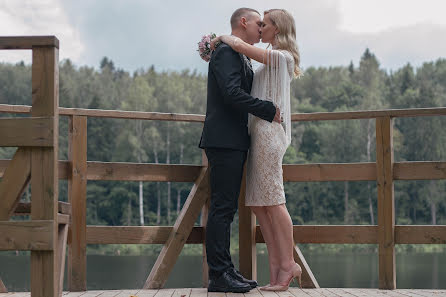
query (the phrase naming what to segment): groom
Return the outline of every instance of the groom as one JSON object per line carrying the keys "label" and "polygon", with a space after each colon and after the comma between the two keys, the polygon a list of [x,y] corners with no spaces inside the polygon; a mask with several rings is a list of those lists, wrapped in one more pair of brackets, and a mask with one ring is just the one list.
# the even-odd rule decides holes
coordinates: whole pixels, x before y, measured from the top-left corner
{"label": "groom", "polygon": [[[217,47],[210,60],[208,74],[207,108],[205,121],[199,147],[204,148],[210,167],[211,200],[206,231],[206,250],[209,269],[209,279],[208,292],[231,292],[244,293],[257,286],[257,281],[246,279],[235,269],[230,256],[230,227],[237,209],[243,169],[250,143],[247,126],[248,112],[269,122],[276,121],[280,123],[280,110],[276,109],[272,102],[260,100],[250,95],[253,78],[253,73],[250,61],[244,56],[234,51],[224,43]],[[248,43],[253,44],[260,42],[261,16],[256,10],[248,8],[240,8],[235,11],[231,18],[232,35],[236,36]]]}

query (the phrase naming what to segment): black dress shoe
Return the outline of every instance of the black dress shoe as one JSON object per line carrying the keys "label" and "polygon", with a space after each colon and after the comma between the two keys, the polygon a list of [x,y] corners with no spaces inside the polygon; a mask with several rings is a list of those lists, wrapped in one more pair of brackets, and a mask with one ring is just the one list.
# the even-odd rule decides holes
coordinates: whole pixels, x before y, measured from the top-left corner
{"label": "black dress shoe", "polygon": [[233,278],[234,278],[239,281],[243,283],[246,283],[250,285],[252,289],[256,288],[258,285],[257,281],[248,279],[244,277],[244,276],[240,274],[240,272],[233,268],[229,270],[229,272]]}
{"label": "black dress shoe", "polygon": [[232,277],[230,273],[227,271],[222,274],[219,278],[212,280],[212,279],[209,281],[208,292],[225,292],[244,293],[248,292],[251,290],[251,286],[249,284],[241,282]]}

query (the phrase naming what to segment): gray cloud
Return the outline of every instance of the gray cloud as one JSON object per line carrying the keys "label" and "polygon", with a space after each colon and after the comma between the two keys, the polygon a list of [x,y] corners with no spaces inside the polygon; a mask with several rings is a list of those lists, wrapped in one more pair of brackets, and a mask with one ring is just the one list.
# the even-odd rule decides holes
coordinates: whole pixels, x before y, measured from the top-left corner
{"label": "gray cloud", "polygon": [[82,55],[74,63],[81,65],[92,65],[97,67],[101,58],[106,55],[113,60],[118,67],[131,71],[141,67],[146,68],[154,64],[157,70],[167,70],[196,69],[201,72],[206,72],[207,64],[200,59],[196,51],[198,41],[202,35],[212,31],[218,33],[229,33],[229,19],[232,12],[241,5],[255,8],[262,12],[267,9],[277,7],[288,9],[295,17],[297,28],[297,36],[301,52],[303,67],[319,66],[347,65],[352,60],[356,64],[367,46],[376,54],[384,68],[395,69],[409,62],[415,65],[445,56],[446,42],[441,36],[445,36],[446,26],[426,24],[401,28],[395,28],[375,34],[356,34],[339,30],[341,19],[337,1],[324,0],[316,1],[288,1],[284,0],[270,1],[261,0],[257,1],[249,0],[242,3],[235,0],[213,2],[200,0],[196,1],[164,0],[143,1],[133,0],[124,2],[119,0],[99,1],[77,0],[79,1],[61,1],[71,24],[78,31],[85,49]]}

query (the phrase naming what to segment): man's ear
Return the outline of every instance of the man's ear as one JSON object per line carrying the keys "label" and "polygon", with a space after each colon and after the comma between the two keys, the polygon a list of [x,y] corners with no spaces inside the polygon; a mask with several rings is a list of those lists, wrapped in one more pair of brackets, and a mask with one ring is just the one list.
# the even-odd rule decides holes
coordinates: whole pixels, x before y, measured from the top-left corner
{"label": "man's ear", "polygon": [[246,28],[247,26],[247,21],[246,17],[241,17],[240,19],[240,23],[243,28]]}

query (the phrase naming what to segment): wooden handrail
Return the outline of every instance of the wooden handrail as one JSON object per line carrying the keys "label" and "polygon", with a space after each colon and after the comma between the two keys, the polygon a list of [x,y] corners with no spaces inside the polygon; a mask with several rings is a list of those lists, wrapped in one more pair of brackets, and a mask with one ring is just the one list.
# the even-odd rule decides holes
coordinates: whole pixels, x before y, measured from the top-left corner
{"label": "wooden handrail", "polygon": [[[160,182],[193,182],[197,177],[203,165],[181,164],[165,164],[143,163],[115,162],[107,162],[87,161],[86,180],[131,181]],[[376,163],[368,162],[361,163],[323,163],[301,164],[283,164],[283,177],[285,182],[312,182],[335,181],[376,181]],[[395,162],[393,176],[394,180],[429,180],[446,179],[446,162],[434,161],[414,161],[406,162]],[[66,180],[71,178],[71,168],[70,161],[60,160],[58,164],[59,179]],[[11,160],[0,159],[0,177],[2,177]]]}
{"label": "wooden handrail", "polygon": [[43,46],[48,47],[52,47],[59,48],[59,40],[54,36],[0,36],[0,50],[5,49],[9,50],[14,49],[31,49],[38,46],[41,47]]}
{"label": "wooden handrail", "polygon": [[[400,109],[378,110],[357,111],[337,112],[296,113],[292,114],[291,117],[293,122],[310,121],[339,120],[364,119],[369,119],[388,116],[392,118],[407,117],[430,116],[439,116],[446,115],[446,107],[435,107],[433,108],[418,108]],[[165,113],[159,112],[146,112],[134,111],[112,110],[74,108],[73,108],[59,107],[59,116],[75,116],[100,117],[128,119],[167,121],[198,122],[204,122],[205,116],[198,114]],[[0,113],[9,113],[26,114],[31,112],[31,106],[23,105],[16,105],[0,104]]]}
{"label": "wooden handrail", "polygon": [[327,112],[305,113],[301,113],[291,114],[292,121],[310,121],[333,120],[367,119],[382,117],[389,117],[393,118],[404,117],[431,116],[435,116],[446,115],[446,107],[435,107],[433,108],[420,108],[398,109],[379,110],[357,111],[335,112]]}

